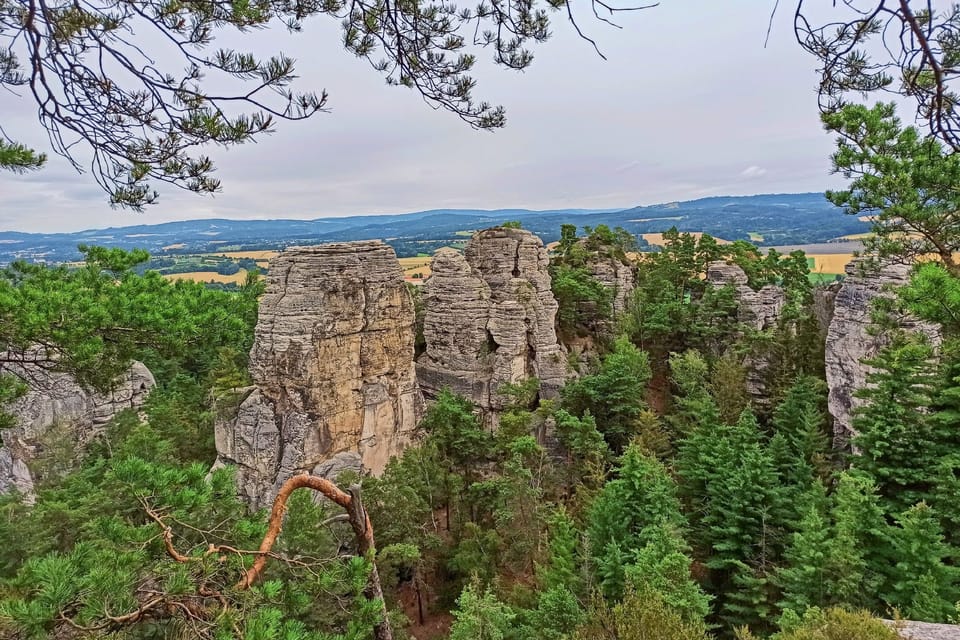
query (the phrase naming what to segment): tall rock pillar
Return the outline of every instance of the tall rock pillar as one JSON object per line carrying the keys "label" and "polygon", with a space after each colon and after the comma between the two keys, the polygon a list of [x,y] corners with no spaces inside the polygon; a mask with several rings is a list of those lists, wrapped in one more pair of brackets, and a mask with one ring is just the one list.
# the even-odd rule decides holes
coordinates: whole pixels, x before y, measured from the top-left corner
{"label": "tall rock pillar", "polygon": [[539,379],[541,397],[555,397],[566,376],[566,355],[556,338],[555,322],[558,305],[552,293],[546,250],[538,237],[526,230],[499,227],[477,232],[468,243],[463,254],[447,248],[435,252],[431,276],[424,285],[424,335],[427,349],[417,362],[418,379],[425,395],[432,398],[445,386],[471,399],[483,412],[488,423],[495,427],[497,413],[508,401],[498,392],[503,383],[516,383],[532,377]]}
{"label": "tall rock pillar", "polygon": [[331,476],[347,468],[378,473],[408,443],[422,407],[414,371],[414,308],[393,249],[377,240],[290,248],[271,261],[265,294],[262,299],[249,368],[254,383],[232,421],[217,424],[218,461],[238,465],[238,482],[248,502],[256,507],[267,503],[286,479],[302,471]]}

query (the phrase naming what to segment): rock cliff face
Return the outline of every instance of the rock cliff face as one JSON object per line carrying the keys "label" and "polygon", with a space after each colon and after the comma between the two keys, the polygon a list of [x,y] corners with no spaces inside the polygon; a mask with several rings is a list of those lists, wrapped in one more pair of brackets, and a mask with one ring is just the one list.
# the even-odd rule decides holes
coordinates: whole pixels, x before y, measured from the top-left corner
{"label": "rock cliff face", "polygon": [[51,371],[29,361],[38,359],[27,353],[22,364],[0,366],[0,373],[14,374],[28,384],[28,391],[4,409],[16,419],[16,427],[0,431],[3,447],[0,451],[0,494],[16,490],[23,494],[28,502],[33,502],[34,478],[28,465],[43,452],[45,439],[54,428],[63,428],[65,432],[56,434],[57,438],[68,438],[73,447],[80,450],[101,433],[104,426],[121,410],[140,407],[155,383],[152,373],[141,362],[134,362],[111,390],[103,393],[88,390],[80,386],[69,374]]}
{"label": "rock cliff face", "polygon": [[[781,287],[774,285],[766,285],[755,292],[748,284],[748,277],[740,266],[723,262],[715,262],[708,265],[707,278],[710,283],[720,287],[728,285],[733,286],[738,306],[738,320],[745,325],[759,331],[774,328],[780,317],[786,302],[786,295]],[[746,384],[747,390],[755,404],[766,407],[769,403],[765,380],[770,365],[769,359],[762,356],[749,356],[744,363],[747,377]]]}
{"label": "rock cliff face", "polygon": [[786,301],[785,292],[777,285],[767,285],[756,291],[748,286],[748,277],[739,265],[722,262],[714,262],[708,265],[707,276],[708,281],[716,286],[733,285],[735,292],[735,296],[739,305],[738,318],[740,322],[756,330],[768,329],[776,325]]}
{"label": "rock cliff face", "polygon": [[[853,396],[854,391],[865,386],[867,375],[873,370],[860,361],[875,356],[887,344],[883,337],[870,334],[872,301],[878,297],[892,295],[887,289],[906,284],[909,278],[909,266],[899,264],[884,264],[877,272],[865,271],[858,260],[846,266],[846,277],[833,302],[833,313],[827,333],[825,349],[826,376],[829,389],[828,409],[834,421],[834,441],[838,448],[847,448],[851,437],[855,434],[852,424],[854,408],[862,405],[862,400]],[[922,331],[935,345],[941,342],[939,328],[906,316],[901,322],[901,327],[909,331]]]}
{"label": "rock cliff face", "polygon": [[424,285],[424,335],[427,349],[417,362],[417,377],[425,396],[435,397],[444,386],[466,396],[481,408],[488,423],[495,427],[497,412],[507,400],[498,394],[499,385],[535,377],[540,380],[541,397],[555,397],[566,376],[566,358],[555,332],[555,320],[558,307],[551,290],[547,253],[540,239],[528,231],[498,227],[478,232],[469,241],[463,255],[451,249],[440,249],[435,253],[431,276]]}
{"label": "rock cliff face", "polygon": [[239,485],[249,504],[260,507],[270,501],[281,484],[293,474],[304,471],[333,476],[348,468],[380,473],[392,456],[401,452],[416,425],[422,406],[414,371],[414,308],[393,249],[377,240],[287,249],[271,262],[250,358],[250,372],[255,386],[248,390],[234,420],[217,422],[216,437],[219,463],[237,464]]}
{"label": "rock cliff face", "polygon": [[632,265],[622,262],[618,259],[612,257],[594,260],[590,262],[589,267],[591,274],[594,278],[613,292],[614,296],[612,303],[612,307],[615,314],[622,313],[625,309],[630,296],[636,285],[636,275]]}

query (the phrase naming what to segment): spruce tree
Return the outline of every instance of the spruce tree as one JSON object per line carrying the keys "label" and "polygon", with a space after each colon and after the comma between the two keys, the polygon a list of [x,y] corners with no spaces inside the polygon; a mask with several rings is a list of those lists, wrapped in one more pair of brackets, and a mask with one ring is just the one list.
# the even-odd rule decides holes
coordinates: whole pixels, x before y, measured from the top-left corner
{"label": "spruce tree", "polygon": [[790,535],[784,554],[784,566],[777,571],[777,582],[782,592],[782,597],[778,605],[782,611],[791,611],[801,616],[810,606],[822,606],[828,603],[835,589],[829,582],[830,576],[828,570],[830,555],[829,542],[832,536],[830,524],[817,501],[812,501],[807,507],[796,531]]}
{"label": "spruce tree", "polygon": [[591,555],[598,574],[600,589],[609,598],[618,599],[623,595],[626,584],[626,566],[631,563],[635,554],[650,544],[665,545],[663,536],[673,536],[670,546],[681,552],[686,548],[682,535],[685,522],[676,493],[676,486],[663,465],[655,458],[643,452],[636,446],[630,446],[622,457],[617,478],[607,483],[593,504],[589,514],[588,536]]}
{"label": "spruce tree", "polygon": [[681,446],[679,473],[693,495],[701,497],[693,501],[691,508],[703,514],[695,522],[694,539],[703,546],[706,566],[711,570],[711,592],[717,597],[719,618],[727,625],[737,626],[746,624],[764,626],[768,624],[773,594],[769,577],[777,558],[777,541],[780,525],[777,516],[782,498],[779,477],[769,454],[762,445],[758,422],[752,412],[744,411],[736,425],[717,428],[710,434],[698,429]]}
{"label": "spruce tree", "polygon": [[868,401],[856,414],[853,424],[858,434],[852,441],[857,450],[851,465],[873,478],[888,514],[899,514],[922,500],[930,500],[934,487],[934,475],[940,457],[947,453],[927,409],[930,405],[935,382],[931,347],[924,342],[900,337],[868,363],[877,370],[867,376],[868,386],[857,393]]}
{"label": "spruce tree", "polygon": [[828,542],[826,578],[833,590],[832,600],[845,606],[878,610],[885,574],[893,556],[890,546],[888,527],[875,485],[869,477],[861,473],[847,471],[840,474],[832,497],[831,516],[833,523],[833,534]]}
{"label": "spruce tree", "polygon": [[891,529],[891,546],[895,561],[891,568],[888,587],[884,592],[884,600],[892,607],[897,608],[906,618],[935,622],[943,622],[956,613],[955,605],[960,598],[960,570],[952,564],[956,551],[944,542],[942,532],[935,513],[922,501],[897,517],[898,526]]}

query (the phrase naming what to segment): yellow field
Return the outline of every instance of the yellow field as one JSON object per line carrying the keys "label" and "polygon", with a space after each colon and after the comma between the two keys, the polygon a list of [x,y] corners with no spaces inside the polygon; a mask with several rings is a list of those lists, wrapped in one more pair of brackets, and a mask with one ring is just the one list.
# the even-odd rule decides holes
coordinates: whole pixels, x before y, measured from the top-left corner
{"label": "yellow field", "polygon": [[833,274],[844,274],[845,266],[854,258],[850,252],[845,254],[807,254],[807,257],[814,259],[815,266],[810,270],[814,273]]}
{"label": "yellow field", "polygon": [[185,248],[183,247],[187,246],[183,243],[177,243],[173,244],[162,247],[162,250],[167,251],[179,249]]}
{"label": "yellow field", "polygon": [[244,251],[224,252],[209,254],[207,255],[215,255],[239,259],[242,258],[247,258],[259,261],[267,261],[277,256],[279,252],[275,250],[261,250],[257,251]]}
{"label": "yellow field", "polygon": [[[662,233],[646,233],[641,236],[649,245],[663,246],[666,244]],[[730,241],[714,237],[717,243],[722,245],[727,244],[731,244]],[[694,236],[698,241],[703,234],[702,232],[689,232],[689,235]]]}
{"label": "yellow field", "polygon": [[432,258],[428,257],[419,256],[413,257],[399,258],[398,260],[405,277],[411,278],[416,274],[422,274],[423,278],[429,277],[431,273],[430,265]]}
{"label": "yellow field", "polygon": [[193,272],[173,274],[167,274],[163,277],[169,280],[178,280],[182,279],[205,283],[210,282],[242,284],[245,280],[248,272],[245,269],[242,269],[233,275],[224,275],[213,272]]}

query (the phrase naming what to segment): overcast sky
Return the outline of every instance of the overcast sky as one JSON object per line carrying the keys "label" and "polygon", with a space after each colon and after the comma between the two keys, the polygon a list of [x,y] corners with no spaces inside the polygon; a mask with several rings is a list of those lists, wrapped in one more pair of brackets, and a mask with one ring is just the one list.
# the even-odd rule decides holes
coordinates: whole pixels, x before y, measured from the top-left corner
{"label": "overcast sky", "polygon": [[[89,175],[79,175],[55,155],[44,170],[26,176],[0,175],[0,230],[57,231],[202,218],[295,218],[403,212],[437,208],[615,208],[717,195],[817,191],[842,183],[828,172],[832,138],[820,128],[816,107],[814,61],[793,41],[791,8],[780,7],[767,48],[763,47],[772,0],[664,0],[659,7],[619,17],[621,31],[593,21],[583,24],[608,58],[602,61],[557,13],[552,39],[536,49],[533,67],[521,74],[492,67],[487,53],[478,63],[476,96],[506,106],[508,125],[495,133],[475,131],[450,114],[432,110],[411,90],[386,86],[377,72],[339,48],[339,22],[317,17],[297,35],[278,29],[254,35],[257,53],[283,52],[296,57],[304,88],[328,89],[331,111],[303,122],[281,123],[278,132],[255,143],[227,150],[211,149],[224,190],[213,198],[164,189],[159,202],[142,214],[112,209]],[[16,138],[45,150],[47,142],[31,101],[0,92],[1,125]]]}

